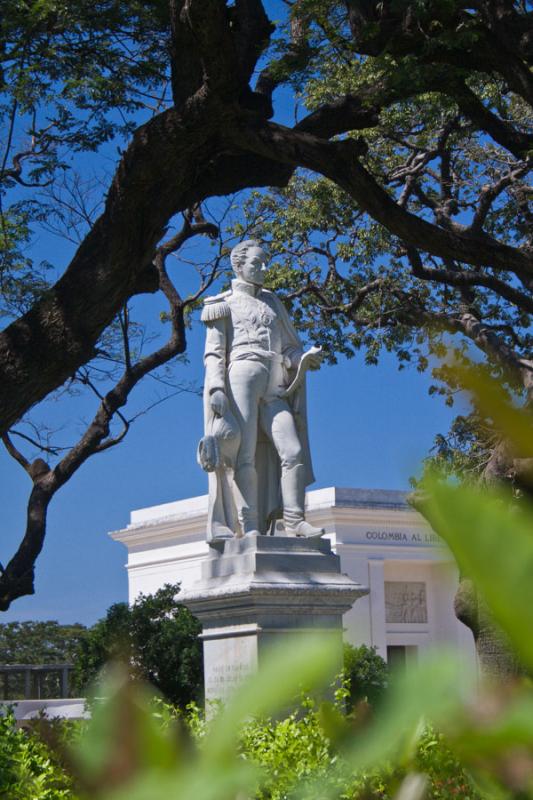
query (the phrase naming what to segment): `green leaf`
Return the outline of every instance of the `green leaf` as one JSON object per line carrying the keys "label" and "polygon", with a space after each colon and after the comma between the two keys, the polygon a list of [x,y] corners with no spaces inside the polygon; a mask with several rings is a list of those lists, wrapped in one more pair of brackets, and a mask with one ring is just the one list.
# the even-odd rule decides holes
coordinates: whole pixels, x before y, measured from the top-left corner
{"label": "green leaf", "polygon": [[[462,698],[475,690],[476,680],[474,673],[466,670],[457,653],[443,650],[434,650],[420,658],[418,664],[402,674],[397,674],[390,687],[386,702],[378,709],[374,721],[368,726],[361,727],[355,718],[355,727],[350,736],[345,737],[344,746],[339,745],[339,751],[342,757],[323,780],[312,781],[311,792],[309,784],[302,783],[294,798],[318,797],[322,800],[338,797],[338,784],[354,771],[363,773],[376,767],[381,767],[389,761],[405,766],[412,762],[425,721],[437,725],[461,717]],[[406,784],[405,791],[421,791],[421,784],[417,781],[414,785]]]}
{"label": "green leaf", "polygon": [[227,706],[214,722],[206,741],[206,757],[214,760],[226,757],[235,746],[242,722],[255,716],[274,715],[287,707],[303,689],[310,690],[324,687],[335,678],[335,672],[340,666],[340,645],[332,636],[313,634],[289,637],[281,643],[272,646],[265,654],[258,673],[245,681]]}
{"label": "green leaf", "polygon": [[493,419],[495,423],[505,437],[512,443],[515,456],[521,458],[531,457],[533,450],[533,416],[529,410],[516,408],[511,402],[509,395],[501,384],[490,377],[488,369],[482,366],[464,366],[457,364],[450,368],[460,384],[473,395],[477,408],[485,415]]}
{"label": "green leaf", "polygon": [[[85,767],[102,776],[102,786],[110,789],[105,795],[106,800],[152,800],[156,797],[170,797],[174,800],[232,800],[241,793],[248,797],[254,795],[262,781],[262,770],[256,763],[239,757],[238,748],[243,724],[254,716],[273,715],[288,707],[303,688],[310,690],[327,687],[339,666],[340,649],[339,642],[323,634],[288,638],[282,644],[272,647],[265,655],[259,672],[248,679],[228,704],[213,721],[199,749],[186,751],[178,738],[162,731],[158,720],[150,711],[142,692],[129,690],[130,683],[122,685],[118,676],[118,687],[105,690],[109,699],[103,708],[98,709],[90,726],[90,733],[83,743],[83,759]],[[117,776],[112,766],[117,763],[125,766]],[[111,791],[114,777],[118,777],[118,789]]]}
{"label": "green leaf", "polygon": [[496,703],[495,710],[485,701],[485,714],[478,718],[474,715],[473,722],[465,722],[459,730],[454,732],[452,742],[455,751],[466,761],[478,762],[482,759],[491,759],[502,755],[511,747],[515,748],[520,747],[531,749],[533,738],[533,695],[530,687],[520,687],[507,705],[500,703],[500,708]]}
{"label": "green leaf", "polygon": [[517,653],[529,667],[533,668],[533,639],[530,634],[533,628],[533,510],[524,502],[510,509],[507,499],[494,492],[490,494],[467,486],[456,487],[434,480],[427,484],[431,498],[428,503],[425,513],[433,528],[449,545],[463,573],[470,576],[486,601],[495,619],[507,634]]}
{"label": "green leaf", "polygon": [[99,696],[105,699],[95,702],[91,710],[91,721],[84,736],[72,752],[78,766],[81,780],[90,784],[101,782],[105,785],[112,784],[119,775],[122,781],[142,770],[174,771],[184,755],[184,749],[177,730],[171,726],[164,728],[153,714],[152,700],[153,694],[148,687],[132,682],[126,669],[118,665],[113,665],[107,669],[105,680],[99,685]]}
{"label": "green leaf", "polygon": [[428,720],[437,726],[440,721],[454,716],[461,708],[463,692],[474,691],[475,675],[466,671],[457,653],[444,650],[434,650],[420,658],[418,664],[402,674],[396,676],[391,685],[387,701],[377,713],[375,722],[364,734],[364,739],[354,741],[346,755],[353,767],[368,768],[395,756],[402,760],[409,757],[419,736],[422,720]]}

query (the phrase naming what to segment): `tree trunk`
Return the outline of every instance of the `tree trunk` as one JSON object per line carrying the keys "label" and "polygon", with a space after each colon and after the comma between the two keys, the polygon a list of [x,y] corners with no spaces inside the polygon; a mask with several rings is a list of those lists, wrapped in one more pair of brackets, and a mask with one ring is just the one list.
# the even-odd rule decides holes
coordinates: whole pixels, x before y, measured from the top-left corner
{"label": "tree trunk", "polygon": [[505,635],[493,621],[484,601],[479,596],[471,580],[463,577],[460,582],[455,598],[454,608],[457,618],[471,630],[473,634],[481,671],[484,676],[494,680],[507,681],[522,673],[522,669],[507,641]]}

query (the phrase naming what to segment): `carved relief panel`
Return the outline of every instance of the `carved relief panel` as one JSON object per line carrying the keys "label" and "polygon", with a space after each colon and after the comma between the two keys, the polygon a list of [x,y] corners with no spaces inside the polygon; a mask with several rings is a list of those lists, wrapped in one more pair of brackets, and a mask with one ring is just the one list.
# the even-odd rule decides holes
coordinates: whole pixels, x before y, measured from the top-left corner
{"label": "carved relief panel", "polygon": [[425,582],[405,581],[385,581],[385,595],[386,623],[427,623],[428,619],[427,614],[426,587]]}

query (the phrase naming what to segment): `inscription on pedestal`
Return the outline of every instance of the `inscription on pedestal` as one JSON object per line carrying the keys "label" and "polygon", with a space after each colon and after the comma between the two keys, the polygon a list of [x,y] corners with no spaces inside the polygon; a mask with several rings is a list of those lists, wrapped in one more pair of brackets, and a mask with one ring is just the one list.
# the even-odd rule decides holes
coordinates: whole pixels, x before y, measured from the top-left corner
{"label": "inscription on pedestal", "polygon": [[221,698],[227,695],[243,681],[252,671],[250,664],[240,663],[222,664],[212,666],[206,686],[206,693],[210,696]]}
{"label": "inscription on pedestal", "polygon": [[386,623],[427,623],[426,583],[421,582],[385,581]]}
{"label": "inscription on pedestal", "polygon": [[255,672],[257,668],[257,648],[255,636],[218,638],[204,641],[205,687],[206,700],[226,700],[244,679],[250,674]]}

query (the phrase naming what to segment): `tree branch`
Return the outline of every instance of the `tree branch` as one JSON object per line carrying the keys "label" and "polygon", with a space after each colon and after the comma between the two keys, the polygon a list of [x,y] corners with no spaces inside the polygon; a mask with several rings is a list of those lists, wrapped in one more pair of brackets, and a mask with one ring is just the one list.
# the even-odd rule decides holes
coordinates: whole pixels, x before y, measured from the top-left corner
{"label": "tree branch", "polygon": [[15,447],[8,434],[7,433],[2,435],[2,441],[7,451],[12,458],[17,461],[28,474],[30,474],[30,463],[16,447]]}
{"label": "tree branch", "polygon": [[476,124],[480,129],[484,131],[496,142],[511,153],[518,159],[522,159],[526,157],[533,147],[533,136],[519,130],[511,124],[503,120],[485,106],[476,94],[461,80],[451,80],[442,84],[441,91],[455,100],[462,113]]}
{"label": "tree branch", "polygon": [[527,161],[511,170],[505,175],[493,184],[485,186],[480,193],[478,204],[470,229],[475,232],[481,231],[483,224],[492,205],[495,200],[506,188],[514,183],[517,179],[525,174],[532,166],[532,161]]}
{"label": "tree branch", "polygon": [[[216,226],[204,221],[199,209],[192,209],[185,217],[182,230],[157,249],[155,260],[159,278],[159,285],[169,304],[172,327],[170,337],[162,347],[133,363],[127,358],[124,371],[116,385],[103,396],[87,375],[83,380],[101,401],[93,419],[79,440],[52,469],[41,459],[37,459],[31,464],[14,446],[6,433],[2,439],[7,450],[32,478],[33,488],[28,501],[26,531],[20,545],[0,576],[0,610],[6,610],[17,597],[34,593],[34,567],[43,545],[46,533],[46,518],[48,506],[56,492],[63,486],[90,456],[105,451],[118,444],[123,440],[131,424],[120,410],[127,402],[131,392],[143,377],[185,350],[186,344],[184,318],[184,304],[168,276],[165,265],[165,259],[191,237],[201,233],[213,236]],[[124,428],[115,436],[110,435],[111,421],[116,414],[122,422]],[[201,221],[191,223],[195,216]],[[125,337],[128,330],[123,327]]]}
{"label": "tree branch", "polygon": [[533,258],[530,254],[501,243],[488,236],[476,236],[461,230],[448,231],[410,213],[398,205],[358,160],[362,147],[353,140],[331,142],[272,123],[266,123],[252,130],[241,128],[239,134],[242,142],[259,154],[296,165],[302,165],[331,179],[351,196],[360,207],[402,241],[443,258],[448,258],[479,266],[490,266],[495,269],[513,271],[518,274],[533,275]]}
{"label": "tree branch", "polygon": [[275,27],[268,18],[261,0],[235,0],[234,13],[232,29],[237,51],[237,54],[241,76],[247,84],[250,79],[258,60],[267,45]]}
{"label": "tree branch", "polygon": [[494,276],[477,271],[438,269],[424,267],[419,254],[414,248],[408,248],[407,253],[414,277],[427,281],[432,281],[460,288],[469,288],[478,286],[490,289],[503,298],[514,304],[528,313],[533,313],[533,298],[521,292]]}

